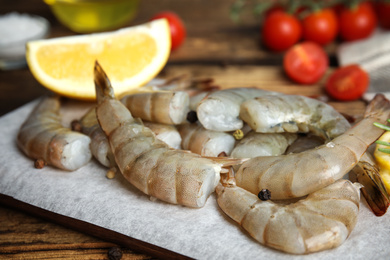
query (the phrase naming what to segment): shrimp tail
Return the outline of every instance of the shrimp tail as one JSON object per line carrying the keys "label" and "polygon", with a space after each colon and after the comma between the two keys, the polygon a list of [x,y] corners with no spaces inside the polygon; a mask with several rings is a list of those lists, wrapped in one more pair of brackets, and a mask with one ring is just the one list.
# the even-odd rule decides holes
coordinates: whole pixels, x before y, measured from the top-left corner
{"label": "shrimp tail", "polygon": [[363,185],[361,191],[373,213],[377,216],[381,216],[385,214],[390,204],[390,197],[382,180],[379,174],[379,171],[376,165],[374,159],[369,155],[371,154],[366,153],[355,167],[351,170],[350,179],[358,182]]}
{"label": "shrimp tail", "polygon": [[94,72],[94,80],[96,92],[96,97],[98,105],[99,104],[101,104],[104,98],[107,98],[114,99],[115,97],[114,91],[110,82],[106,74],[97,60],[95,61]]}
{"label": "shrimp tail", "polygon": [[366,109],[364,115],[364,117],[379,117],[384,113],[388,113],[388,111],[390,108],[390,102],[384,95],[379,93],[380,94],[376,94],[374,98],[371,100]]}

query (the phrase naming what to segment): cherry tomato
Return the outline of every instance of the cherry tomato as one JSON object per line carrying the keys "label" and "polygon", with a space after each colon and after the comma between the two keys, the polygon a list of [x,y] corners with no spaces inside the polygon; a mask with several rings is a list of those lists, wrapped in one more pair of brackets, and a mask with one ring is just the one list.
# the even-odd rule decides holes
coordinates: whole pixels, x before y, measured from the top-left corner
{"label": "cherry tomato", "polygon": [[312,41],[317,43],[321,45],[326,45],[334,40],[338,33],[338,22],[337,17],[333,9],[328,8],[324,9],[315,12],[308,15],[302,20],[303,34],[303,39],[307,41]]}
{"label": "cherry tomato", "polygon": [[293,16],[286,13],[282,11],[276,11],[268,15],[266,18],[265,18],[261,34],[262,34],[262,39],[266,47],[274,51],[282,51],[286,50],[300,40],[302,34],[302,30],[301,25],[298,19]]}
{"label": "cherry tomato", "polygon": [[171,37],[171,50],[177,49],[183,42],[185,40],[186,36],[186,29],[183,22],[182,21],[178,15],[170,11],[164,11],[158,13],[150,19],[153,20],[164,18],[166,18],[168,21],[170,27]]}
{"label": "cherry tomato", "polygon": [[362,69],[358,65],[354,64],[339,68],[333,72],[327,80],[325,88],[328,94],[332,97],[338,100],[345,101],[350,101],[358,99],[362,96],[367,89],[369,84],[369,75]]}
{"label": "cherry tomato", "polygon": [[381,27],[385,29],[390,29],[390,2],[388,1],[378,1],[376,5],[376,10],[378,21]]}
{"label": "cherry tomato", "polygon": [[367,38],[375,29],[377,24],[377,20],[376,15],[373,8],[371,4],[367,2],[362,2],[355,7],[351,9],[346,7],[341,8],[339,15],[340,36],[346,41],[350,41]]}
{"label": "cherry tomato", "polygon": [[313,42],[303,42],[290,48],[285,54],[283,63],[284,69],[287,75],[294,81],[301,84],[311,84],[315,83],[323,76],[326,71],[328,67],[328,57],[323,48],[319,45]]}

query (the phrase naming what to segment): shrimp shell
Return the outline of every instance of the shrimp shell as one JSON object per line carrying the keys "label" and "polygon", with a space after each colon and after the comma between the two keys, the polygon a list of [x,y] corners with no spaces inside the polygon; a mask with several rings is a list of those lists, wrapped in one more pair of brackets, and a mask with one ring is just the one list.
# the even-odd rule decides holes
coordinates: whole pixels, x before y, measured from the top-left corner
{"label": "shrimp shell", "polygon": [[252,131],[246,135],[240,141],[234,148],[230,156],[234,158],[251,158],[259,156],[274,156],[283,154],[291,143],[292,143],[297,139],[297,135],[292,133],[257,133]]}
{"label": "shrimp shell", "polygon": [[133,117],[137,118],[138,117],[144,120],[157,123],[161,123],[171,125],[176,125],[185,122],[187,114],[189,111],[189,94],[183,91],[157,91],[153,92],[139,93],[128,95],[121,99],[122,103],[129,109]]}
{"label": "shrimp shell", "polygon": [[296,254],[307,254],[336,247],[342,244],[350,234],[356,224],[359,208],[360,193],[359,192],[360,184],[354,184],[347,180],[342,179],[330,185],[310,194],[307,198],[291,204],[286,205],[282,205],[269,201],[260,201],[257,196],[237,186],[224,187],[221,183],[216,190],[218,196],[217,201],[221,209],[231,218],[239,224],[255,239],[260,243],[266,246],[289,253]]}
{"label": "shrimp shell", "polygon": [[115,162],[111,149],[106,136],[99,124],[96,115],[96,108],[94,107],[88,111],[80,120],[81,130],[84,134],[88,135],[91,139],[90,148],[93,156],[103,165],[107,167],[114,167],[116,163]]}
{"label": "shrimp shell", "polygon": [[348,131],[329,142],[316,148],[299,153],[276,156],[258,157],[249,160],[242,165],[236,174],[237,185],[255,194],[264,189],[269,189],[274,199],[284,199],[304,196],[328,185],[343,177],[346,174],[357,164],[367,149],[384,131],[372,125],[375,122],[385,123],[390,113],[390,103],[383,95],[379,94],[370,102],[366,110],[364,118]]}
{"label": "shrimp shell", "polygon": [[312,132],[328,140],[340,135],[350,128],[349,122],[338,112],[334,108],[327,104],[318,100],[302,96],[294,95],[281,95],[265,96],[259,97],[245,101],[241,104],[240,118],[246,122],[251,128],[257,132],[267,133],[274,132],[278,133],[283,132],[289,132],[294,133],[301,132],[303,133]]}
{"label": "shrimp shell", "polygon": [[179,132],[175,126],[173,125],[169,125],[144,121],[143,124],[150,129],[151,129],[158,139],[164,142],[170,146],[172,148],[177,149],[181,149],[181,145],[182,139]]}
{"label": "shrimp shell", "polygon": [[189,150],[200,155],[210,157],[217,157],[222,154],[226,156],[230,154],[235,144],[235,138],[230,134],[223,132],[213,131],[205,129],[201,124],[184,124],[177,127],[182,137],[182,145],[183,149]]}
{"label": "shrimp shell", "polygon": [[61,118],[59,113],[60,109],[60,101],[58,96],[43,98],[38,105],[34,109],[20,128],[17,138],[17,146],[29,157],[35,159],[41,159],[48,164],[64,170],[73,171],[83,166],[89,162],[92,156],[89,148],[90,138],[83,134],[72,131],[68,128],[63,127],[61,123]]}
{"label": "shrimp shell", "polygon": [[115,99],[112,87],[106,75],[100,66],[96,61],[95,68],[95,82],[98,104],[96,110],[97,117],[100,125],[107,136],[117,164],[120,171],[128,181],[144,193],[170,203],[183,205],[191,207],[203,207],[208,197],[214,190],[220,179],[221,165],[195,154],[179,150],[170,149],[167,144],[157,139],[155,135],[150,129],[139,123],[133,117],[127,108],[119,101]]}
{"label": "shrimp shell", "polygon": [[201,101],[198,106],[196,111],[199,120],[206,129],[217,131],[234,131],[243,127],[243,121],[239,117],[241,103],[246,100],[261,96],[277,94],[277,93],[255,88],[233,88],[212,92]]}

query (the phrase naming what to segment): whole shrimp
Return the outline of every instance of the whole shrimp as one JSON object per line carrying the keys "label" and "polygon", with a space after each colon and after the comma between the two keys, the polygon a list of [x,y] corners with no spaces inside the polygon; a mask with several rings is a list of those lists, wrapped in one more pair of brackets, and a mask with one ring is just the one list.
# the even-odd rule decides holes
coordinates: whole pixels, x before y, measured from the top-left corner
{"label": "whole shrimp", "polygon": [[183,149],[189,150],[200,155],[209,157],[228,156],[231,152],[235,144],[235,138],[230,134],[223,132],[207,130],[202,125],[197,123],[191,124],[183,124],[177,127],[182,138],[182,145]]}
{"label": "whole shrimp", "polygon": [[257,157],[246,161],[239,169],[236,176],[237,185],[257,195],[261,189],[269,189],[274,199],[284,199],[304,196],[322,188],[332,183],[341,178],[351,170],[359,161],[368,148],[384,131],[372,125],[375,122],[385,123],[390,113],[390,103],[383,95],[379,94],[368,105],[363,119],[343,134],[335,138],[331,141],[314,149],[308,150],[303,152],[277,156]]}
{"label": "whole shrimp", "polygon": [[227,215],[235,221],[255,239],[261,244],[286,252],[294,254],[307,254],[336,247],[342,244],[347,238],[353,229],[356,223],[359,209],[360,193],[359,192],[360,184],[354,184],[347,180],[341,179],[334,183],[310,194],[304,199],[292,204],[284,205],[279,204],[269,201],[262,201],[255,195],[241,188],[234,185],[225,185],[219,184],[216,189],[218,205]]}
{"label": "whole shrimp", "polygon": [[140,118],[151,122],[176,125],[185,122],[187,114],[189,111],[189,96],[187,92],[181,91],[152,91],[154,92],[137,93],[128,95],[121,99],[122,103],[130,110],[132,116]]}
{"label": "whole shrimp", "polygon": [[74,171],[88,163],[92,156],[89,148],[90,138],[87,136],[78,132],[72,131],[61,124],[60,109],[60,100],[58,96],[44,97],[34,109],[20,128],[17,138],[17,144],[22,151],[29,157],[38,160],[42,160],[46,164],[54,166],[58,168],[70,171]]}
{"label": "whole shrimp", "polygon": [[[379,174],[377,165],[368,150],[360,159],[356,165],[349,173],[349,179],[358,182],[363,185],[361,191],[369,206],[376,216],[381,216],[385,214],[390,202],[390,197],[386,190],[385,186]],[[314,135],[309,135],[307,136],[300,137],[287,149],[286,153],[297,153],[314,148],[324,143],[324,140]]]}
{"label": "whole shrimp", "polygon": [[147,194],[166,202],[193,207],[202,207],[220,180],[221,164],[211,160],[203,158],[199,155],[180,150],[170,149],[167,144],[157,139],[152,131],[134,119],[130,112],[120,101],[116,100],[109,80],[100,65],[96,61],[94,72],[97,100],[98,104],[96,110],[97,117],[101,127],[106,134],[116,162],[120,171],[126,179],[138,189]]}
{"label": "whole shrimp", "polygon": [[263,96],[248,100],[242,103],[240,113],[240,118],[248,124],[254,131],[264,133],[277,132],[289,132],[294,133],[301,132],[303,133],[312,132],[324,138],[329,140],[343,133],[351,127],[347,119],[329,105],[318,100],[302,96],[294,95],[281,95]]}
{"label": "whole shrimp", "polygon": [[231,88],[212,92],[204,98],[199,104],[196,111],[199,120],[206,129],[217,131],[234,131],[243,127],[243,122],[239,117],[241,103],[251,98],[267,95],[273,95],[277,93],[255,88]]}

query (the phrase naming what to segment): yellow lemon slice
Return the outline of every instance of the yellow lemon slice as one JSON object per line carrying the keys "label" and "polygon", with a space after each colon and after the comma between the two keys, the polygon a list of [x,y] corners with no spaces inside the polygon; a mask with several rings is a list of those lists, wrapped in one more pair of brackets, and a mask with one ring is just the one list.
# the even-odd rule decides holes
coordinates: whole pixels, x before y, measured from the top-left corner
{"label": "yellow lemon slice", "polygon": [[[388,192],[390,193],[390,154],[379,151],[378,149],[383,148],[388,148],[390,147],[384,145],[378,144],[376,144],[374,155],[375,158],[380,170],[380,174]],[[390,132],[388,131],[381,136],[378,140],[386,142],[390,142]]]}
{"label": "yellow lemon slice", "polygon": [[164,18],[140,25],[126,28],[111,32],[62,37],[28,42],[26,48],[26,57],[29,68],[36,79],[45,87],[61,95],[78,99],[91,100],[95,99],[95,90],[93,78],[93,70],[96,59],[106,72],[113,86],[116,95],[118,96],[130,90],[140,87],[158,74],[165,65],[169,57],[170,51],[170,31],[168,23]]}

